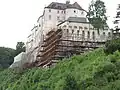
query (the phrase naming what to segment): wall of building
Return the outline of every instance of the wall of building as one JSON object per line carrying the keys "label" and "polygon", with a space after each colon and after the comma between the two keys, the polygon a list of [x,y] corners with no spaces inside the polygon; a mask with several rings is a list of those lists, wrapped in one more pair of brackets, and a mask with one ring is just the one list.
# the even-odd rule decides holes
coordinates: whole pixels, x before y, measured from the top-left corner
{"label": "wall of building", "polygon": [[66,30],[67,28],[69,31],[69,33],[76,34],[77,35],[79,31],[79,35],[81,35],[82,37],[84,31],[84,38],[86,38],[87,40],[88,36],[88,32],[90,37],[89,39],[93,39],[93,34],[94,32],[95,39],[98,40],[106,40],[108,37],[110,32],[111,35],[111,31],[109,30],[100,30],[100,32],[98,35],[98,31],[94,29],[92,25],[88,23],[78,23],[72,22],[68,23],[70,22],[66,22],[62,24],[57,28],[61,28]]}
{"label": "wall of building", "polygon": [[51,29],[56,28],[56,25],[60,22],[65,20],[65,15],[64,10],[53,9],[45,8],[44,17],[43,15],[44,19],[44,22],[43,29],[45,33],[49,32]]}
{"label": "wall of building", "polygon": [[66,9],[66,14],[65,18],[66,20],[70,17],[85,17],[86,19],[86,12],[82,10],[75,9],[71,9],[70,8]]}

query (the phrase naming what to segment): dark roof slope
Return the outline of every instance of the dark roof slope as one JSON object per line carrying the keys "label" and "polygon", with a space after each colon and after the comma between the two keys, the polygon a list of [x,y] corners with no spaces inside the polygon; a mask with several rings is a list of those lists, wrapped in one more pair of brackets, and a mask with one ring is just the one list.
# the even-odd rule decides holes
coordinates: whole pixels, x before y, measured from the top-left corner
{"label": "dark roof slope", "polygon": [[69,17],[67,21],[72,22],[85,23],[87,23],[87,19],[83,17]]}
{"label": "dark roof slope", "polygon": [[86,21],[88,20],[87,19],[83,17],[69,17],[68,19],[62,22],[57,25],[58,26],[66,22],[66,21],[70,22],[81,23],[90,23]]}
{"label": "dark roof slope", "polygon": [[68,8],[73,8],[81,10],[83,10],[86,11],[83,9],[82,8],[76,1],[74,4],[67,4],[55,2],[52,2],[51,4],[46,7],[46,8],[57,9],[64,10]]}

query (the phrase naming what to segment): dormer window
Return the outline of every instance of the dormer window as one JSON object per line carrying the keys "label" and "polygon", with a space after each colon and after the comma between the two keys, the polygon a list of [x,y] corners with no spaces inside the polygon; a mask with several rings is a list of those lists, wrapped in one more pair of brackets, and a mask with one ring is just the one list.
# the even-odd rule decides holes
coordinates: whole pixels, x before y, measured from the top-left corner
{"label": "dormer window", "polygon": [[84,29],[89,29],[86,27],[84,27]]}
{"label": "dormer window", "polygon": [[49,9],[49,12],[51,12],[51,9]]}
{"label": "dormer window", "polygon": [[65,27],[66,27],[66,25],[62,26]]}
{"label": "dormer window", "polygon": [[82,11],[81,14],[82,15],[85,13]]}
{"label": "dormer window", "polygon": [[83,29],[80,25],[79,28],[79,29]]}
{"label": "dormer window", "polygon": [[75,29],[77,29],[77,26],[74,26]]}

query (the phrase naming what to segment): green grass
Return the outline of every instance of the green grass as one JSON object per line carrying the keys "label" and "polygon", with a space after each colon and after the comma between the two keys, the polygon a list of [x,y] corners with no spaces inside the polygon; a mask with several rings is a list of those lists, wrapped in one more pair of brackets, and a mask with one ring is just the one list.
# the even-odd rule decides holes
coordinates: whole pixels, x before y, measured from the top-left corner
{"label": "green grass", "polygon": [[[26,70],[21,73],[16,73],[16,72],[12,70],[8,70],[0,71],[0,90],[120,90],[120,52],[116,52],[112,55],[106,55],[103,50],[104,49],[97,49],[96,51],[84,53],[83,55],[79,55],[71,57],[72,58],[65,59],[56,65],[56,66],[49,69],[43,69],[35,68]],[[68,88],[70,89],[65,89]]]}

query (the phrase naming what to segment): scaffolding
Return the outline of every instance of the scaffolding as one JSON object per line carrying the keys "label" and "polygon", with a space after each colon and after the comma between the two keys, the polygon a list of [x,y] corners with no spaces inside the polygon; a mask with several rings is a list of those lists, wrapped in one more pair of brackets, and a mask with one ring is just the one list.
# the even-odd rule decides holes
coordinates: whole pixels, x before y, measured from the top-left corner
{"label": "scaffolding", "polygon": [[73,55],[77,55],[85,52],[86,51],[95,49],[103,46],[105,42],[106,41],[101,41],[95,40],[94,36],[93,39],[88,38],[84,38],[83,35],[79,34],[75,34],[71,33],[68,32],[68,29],[59,29],[56,31],[51,31],[47,34],[47,38],[44,40],[42,45],[40,49],[39,47],[37,58],[37,59],[36,63],[37,62],[36,66],[41,67],[45,66],[49,66],[53,65],[58,62],[64,58],[68,58],[72,56]]}

